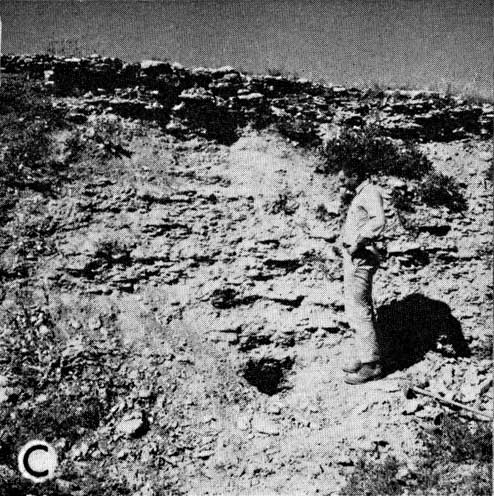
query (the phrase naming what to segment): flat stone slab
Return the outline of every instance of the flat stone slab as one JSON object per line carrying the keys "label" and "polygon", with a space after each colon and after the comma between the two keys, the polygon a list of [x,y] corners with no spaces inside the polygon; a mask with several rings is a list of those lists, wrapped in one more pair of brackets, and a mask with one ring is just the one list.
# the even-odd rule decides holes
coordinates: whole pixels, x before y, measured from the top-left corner
{"label": "flat stone slab", "polygon": [[388,244],[387,250],[388,254],[394,255],[395,254],[403,254],[412,252],[417,251],[421,249],[421,244],[414,242],[392,242]]}
{"label": "flat stone slab", "polygon": [[260,433],[271,435],[279,435],[280,431],[279,426],[268,417],[264,415],[260,414],[254,414],[252,421],[252,426],[254,430]]}

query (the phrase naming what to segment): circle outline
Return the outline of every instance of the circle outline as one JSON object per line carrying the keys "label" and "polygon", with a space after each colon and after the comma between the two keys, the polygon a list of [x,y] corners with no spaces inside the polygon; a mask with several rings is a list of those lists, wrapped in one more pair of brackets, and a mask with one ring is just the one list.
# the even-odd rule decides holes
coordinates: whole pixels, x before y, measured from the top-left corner
{"label": "circle outline", "polygon": [[[41,440],[32,440],[25,444],[21,449],[18,456],[18,467],[23,477],[28,479],[36,483],[41,483],[53,478],[55,474],[55,471],[58,465],[58,458],[55,450],[48,442]],[[41,471],[34,470],[29,463],[29,458],[35,451],[44,451],[48,457],[51,455],[52,461],[51,466],[48,466],[45,470]]]}

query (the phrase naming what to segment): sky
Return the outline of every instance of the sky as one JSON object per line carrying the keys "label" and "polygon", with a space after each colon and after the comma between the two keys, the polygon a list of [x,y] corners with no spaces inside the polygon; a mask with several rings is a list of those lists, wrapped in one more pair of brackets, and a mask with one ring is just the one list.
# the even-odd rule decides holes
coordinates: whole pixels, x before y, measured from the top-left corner
{"label": "sky", "polygon": [[[69,0],[0,0],[0,15],[3,21],[3,53],[46,52],[48,45],[89,53],[93,51],[130,60],[149,58],[164,58],[178,61],[187,66],[205,65],[210,66],[230,65],[259,72],[274,68],[337,84],[369,85],[375,83],[397,85],[468,88],[491,94],[493,66],[493,2],[489,0],[186,0],[116,1],[86,0],[82,2]],[[71,49],[64,40],[71,40]]]}

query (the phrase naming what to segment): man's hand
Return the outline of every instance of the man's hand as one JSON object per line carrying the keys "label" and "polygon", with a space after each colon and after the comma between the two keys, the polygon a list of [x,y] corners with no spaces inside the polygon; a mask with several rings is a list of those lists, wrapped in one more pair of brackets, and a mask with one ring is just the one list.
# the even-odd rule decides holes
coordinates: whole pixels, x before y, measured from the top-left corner
{"label": "man's hand", "polygon": [[347,246],[346,245],[347,252],[352,256],[354,256],[357,252],[365,247],[367,243],[366,244],[367,239],[361,238],[351,245]]}
{"label": "man's hand", "polygon": [[348,253],[352,256],[361,248],[360,245],[356,244],[352,244],[346,248]]}

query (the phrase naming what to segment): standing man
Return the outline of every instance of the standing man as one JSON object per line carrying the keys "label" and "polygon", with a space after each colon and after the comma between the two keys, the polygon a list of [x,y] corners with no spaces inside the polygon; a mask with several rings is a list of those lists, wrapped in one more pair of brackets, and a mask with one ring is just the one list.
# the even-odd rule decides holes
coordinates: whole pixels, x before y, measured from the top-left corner
{"label": "standing man", "polygon": [[342,238],[344,261],[344,279],[345,309],[348,322],[355,332],[356,348],[355,359],[346,364],[343,369],[346,374],[344,381],[349,384],[360,384],[382,377],[383,373],[376,333],[372,296],[372,280],[379,264],[379,255],[374,243],[385,227],[385,216],[382,196],[379,188],[368,179],[361,170],[342,170],[339,175],[343,203],[350,204],[342,232]]}

